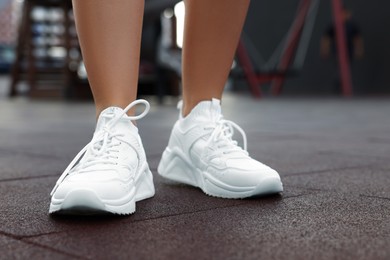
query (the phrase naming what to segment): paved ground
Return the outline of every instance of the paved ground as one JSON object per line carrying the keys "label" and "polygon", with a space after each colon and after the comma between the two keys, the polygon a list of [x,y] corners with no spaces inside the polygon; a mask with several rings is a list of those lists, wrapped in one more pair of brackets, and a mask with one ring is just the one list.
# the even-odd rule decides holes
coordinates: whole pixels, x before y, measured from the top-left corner
{"label": "paved ground", "polygon": [[94,110],[91,103],[67,103],[0,99],[0,258],[61,259],[260,259],[390,259],[390,99],[363,99],[353,100],[331,99],[270,99],[259,102],[247,97],[227,97],[223,105],[226,117],[234,120],[246,130],[249,141],[249,150],[252,155],[280,171],[286,191],[280,196],[242,200],[227,200],[208,197],[197,189],[168,182],[156,175],[156,168],[161,154],[168,139],[170,129],[177,115],[174,105],[154,106],[148,117],[140,121],[139,125],[155,180],[157,194],[154,198],[137,204],[137,212],[129,217],[106,216],[96,217],[52,217],[48,215],[49,193],[59,175],[76,153],[90,139],[94,124]]}

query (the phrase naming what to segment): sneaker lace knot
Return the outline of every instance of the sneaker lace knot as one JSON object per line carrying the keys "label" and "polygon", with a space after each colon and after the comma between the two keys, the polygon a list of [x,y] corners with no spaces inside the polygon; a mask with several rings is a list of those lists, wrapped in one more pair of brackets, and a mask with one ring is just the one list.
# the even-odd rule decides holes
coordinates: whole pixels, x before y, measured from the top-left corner
{"label": "sneaker lace knot", "polygon": [[115,160],[118,159],[117,153],[119,152],[118,147],[121,143],[120,138],[125,135],[113,132],[112,128],[105,126],[99,134],[93,137],[92,141],[90,142],[89,151],[89,155],[87,159],[82,163],[81,163],[69,171],[72,172],[76,171],[83,172],[89,171],[88,169],[92,166],[99,164],[116,164]]}
{"label": "sneaker lace knot", "polygon": [[[207,145],[210,146],[211,144],[218,149],[212,154],[213,157],[222,154],[226,155],[241,154],[248,155],[247,148],[247,138],[245,133],[243,129],[238,125],[232,121],[223,119],[221,116],[214,125],[211,125],[205,128],[206,129],[212,130],[210,137],[208,138]],[[242,135],[243,141],[243,147],[238,146],[238,142],[235,140],[233,140],[234,130],[236,130]]]}

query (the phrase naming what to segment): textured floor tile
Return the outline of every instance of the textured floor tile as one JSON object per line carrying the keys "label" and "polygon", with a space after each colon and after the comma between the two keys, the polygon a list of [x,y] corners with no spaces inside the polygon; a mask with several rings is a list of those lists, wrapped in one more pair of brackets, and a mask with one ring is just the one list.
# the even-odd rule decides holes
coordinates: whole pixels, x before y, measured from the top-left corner
{"label": "textured floor tile", "polygon": [[272,199],[263,202],[253,201],[249,203],[232,207],[136,222],[126,225],[105,224],[103,219],[100,228],[88,226],[63,233],[31,238],[32,241],[74,254],[78,254],[92,258],[99,257],[106,258],[129,257],[141,259],[301,259],[387,259],[390,255],[390,240],[386,239],[390,236],[390,218],[388,214],[390,204],[386,201],[355,197],[332,193],[318,193],[309,195],[294,197],[278,201]]}
{"label": "textured floor tile", "polygon": [[51,156],[45,156],[33,154],[29,154],[17,152],[8,152],[0,152],[0,182],[5,180],[24,179],[34,178],[36,177],[52,175],[55,176],[59,176],[66,167],[68,162],[63,159]]}
{"label": "textured floor tile", "polygon": [[339,192],[349,193],[386,198],[390,201],[390,170],[379,170],[374,168],[361,168],[337,171],[323,172],[316,174],[307,174],[287,176],[284,179],[284,183],[289,186],[311,188],[315,189],[328,190]]}
{"label": "textured floor tile", "polygon": [[[86,225],[99,226],[96,222],[91,222],[87,217],[80,220],[73,218],[57,218],[49,216],[48,211],[50,200],[49,194],[56,181],[57,177],[49,177],[25,180],[0,182],[0,208],[4,209],[0,217],[0,231],[20,236],[24,236],[37,235],[42,233],[59,232],[82,227]],[[171,182],[162,180],[160,176],[155,176],[156,194],[154,198],[137,203],[137,209],[136,214],[128,217],[108,217],[108,222],[120,225],[125,225],[137,221],[143,220],[183,214],[191,212],[205,211],[214,209],[234,206],[248,203],[252,203],[251,200],[229,200],[216,198],[208,196],[198,189],[185,185],[176,184]],[[283,193],[283,197],[287,197],[298,196],[310,192],[303,189],[296,189],[292,188]],[[257,198],[256,201],[261,204],[270,199]],[[281,196],[276,196],[273,200],[280,200]]]}
{"label": "textured floor tile", "polygon": [[45,247],[47,246],[41,246],[37,245],[28,241],[25,242],[5,236],[0,234],[0,253],[1,251],[0,258],[3,259],[76,259],[78,258],[68,254],[63,254],[52,249]]}
{"label": "textured floor tile", "polygon": [[6,248],[22,258],[29,251],[34,258],[61,258],[65,253],[69,257],[97,258],[176,259],[308,259],[390,259],[389,223],[390,201],[389,185],[390,123],[388,119],[390,104],[389,100],[295,99],[264,99],[259,102],[247,97],[227,95],[222,105],[226,118],[235,121],[247,131],[250,155],[279,170],[286,186],[283,196],[242,200],[225,200],[206,196],[198,189],[164,180],[155,173],[161,154],[167,143],[172,126],[179,114],[174,105],[153,106],[149,115],[138,122],[151,169],[155,175],[156,191],[155,198],[137,203],[137,214],[127,217],[107,216],[89,217],[48,216],[49,193],[59,175],[76,153],[90,140],[95,122],[94,108],[91,103],[32,102],[21,99],[0,101],[0,209],[0,249]]}

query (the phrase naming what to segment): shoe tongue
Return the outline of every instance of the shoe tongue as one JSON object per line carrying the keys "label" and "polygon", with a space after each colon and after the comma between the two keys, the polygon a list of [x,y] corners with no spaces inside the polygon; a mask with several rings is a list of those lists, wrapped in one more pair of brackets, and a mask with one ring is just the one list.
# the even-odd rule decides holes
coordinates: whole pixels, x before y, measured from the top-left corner
{"label": "shoe tongue", "polygon": [[186,118],[190,118],[194,120],[201,121],[217,121],[220,117],[221,113],[221,109],[220,100],[214,98],[210,101],[202,101],[195,106],[190,113]]}
{"label": "shoe tongue", "polygon": [[[118,107],[108,107],[100,113],[96,126],[96,131],[102,130],[111,120],[116,117],[123,113],[123,109],[122,109]],[[126,114],[115,124],[121,128],[127,129],[129,128],[131,129],[136,128]]]}

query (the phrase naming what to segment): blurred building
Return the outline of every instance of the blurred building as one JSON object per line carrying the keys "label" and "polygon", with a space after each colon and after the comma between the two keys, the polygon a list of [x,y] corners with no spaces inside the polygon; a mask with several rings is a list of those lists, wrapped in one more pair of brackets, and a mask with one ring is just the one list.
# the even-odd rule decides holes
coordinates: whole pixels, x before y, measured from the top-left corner
{"label": "blurred building", "polygon": [[[179,95],[180,69],[180,42],[182,26],[182,14],[174,10],[183,5],[176,6],[179,0],[146,0],[142,51],[141,49],[140,94],[173,95]],[[390,42],[390,36],[387,31],[390,26],[390,20],[387,16],[387,10],[390,6],[390,2],[376,0],[369,2],[361,0],[344,1],[349,8],[353,12],[354,20],[359,24],[365,44],[365,56],[361,61],[357,61],[352,70],[354,90],[358,95],[390,94],[390,80],[386,72],[390,70],[390,53],[388,49]],[[325,61],[320,58],[320,42],[323,32],[332,20],[331,1],[320,1],[320,4],[307,50],[307,54],[302,67],[296,73],[289,75],[283,89],[282,95],[329,95],[333,93],[334,77],[338,69],[334,60]],[[245,37],[249,38],[255,48],[266,60],[270,59],[275,50],[287,33],[295,14],[299,0],[286,1],[282,0],[257,0],[252,1],[244,31]],[[14,57],[13,49],[15,45],[16,22],[20,12],[20,5],[30,0],[1,0],[0,9],[0,61],[3,73],[9,69],[10,62]],[[65,88],[74,87],[80,84],[84,84],[86,76],[77,46],[72,43],[72,49],[63,51],[59,48],[43,51],[35,50],[34,55],[52,55],[51,61],[66,57],[72,62],[67,67],[71,73],[66,77],[78,77],[80,81],[71,80],[65,83]],[[234,89],[250,92],[247,84],[244,80],[236,79]],[[34,41],[38,42],[42,40],[39,34],[41,26],[37,23],[31,27],[34,32]],[[71,25],[70,32],[74,32],[74,25]],[[35,17],[39,16],[39,11],[35,10]],[[28,61],[21,66],[27,67]],[[65,82],[61,77],[59,82]],[[67,95],[73,95],[71,90]],[[24,76],[22,80],[29,79]]]}
{"label": "blurred building", "polygon": [[[359,24],[365,47],[365,54],[363,59],[355,63],[352,69],[352,74],[355,93],[359,95],[375,95],[390,94],[390,79],[387,75],[390,70],[390,54],[388,46],[390,46],[390,36],[388,32],[390,27],[390,19],[387,11],[390,7],[390,2],[379,0],[370,1],[358,0],[344,0],[345,4],[353,13],[354,20]],[[335,60],[324,61],[320,57],[320,43],[323,32],[332,21],[331,12],[331,1],[320,1],[319,11],[303,68],[298,74],[286,81],[283,90],[283,95],[329,95],[333,93],[334,78],[338,68],[335,64]],[[298,0],[289,1],[279,0],[262,0],[260,1],[252,1],[245,28],[246,33],[265,57],[268,58],[284,35],[291,23]]]}

